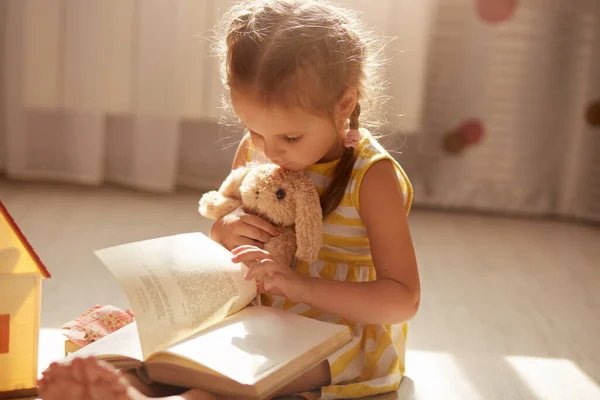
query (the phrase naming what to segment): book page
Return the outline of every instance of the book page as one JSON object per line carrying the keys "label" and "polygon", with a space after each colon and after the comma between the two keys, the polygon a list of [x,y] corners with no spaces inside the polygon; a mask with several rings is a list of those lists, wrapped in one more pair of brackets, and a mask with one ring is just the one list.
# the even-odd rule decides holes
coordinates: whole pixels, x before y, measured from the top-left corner
{"label": "book page", "polygon": [[186,233],[120,245],[98,251],[95,253],[119,282],[127,295],[136,320],[143,354],[145,359],[152,353],[169,346],[219,321],[245,307],[256,295],[256,284],[255,280],[245,281],[244,276],[247,269],[244,265],[231,262],[231,253],[202,233]]}
{"label": "book page", "polygon": [[[244,385],[253,385],[265,378],[299,359],[315,357],[323,359],[335,349],[350,340],[350,333],[346,326],[327,323],[269,307],[249,307],[229,317],[223,321],[172,347],[162,353],[179,356],[191,360]],[[148,359],[148,366],[153,362],[161,363],[161,352]],[[305,368],[313,365],[299,365],[298,368]]]}

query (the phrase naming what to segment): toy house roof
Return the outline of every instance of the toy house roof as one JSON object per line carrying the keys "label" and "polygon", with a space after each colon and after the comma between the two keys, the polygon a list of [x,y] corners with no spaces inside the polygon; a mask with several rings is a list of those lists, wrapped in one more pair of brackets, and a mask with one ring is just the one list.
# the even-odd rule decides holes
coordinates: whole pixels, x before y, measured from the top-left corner
{"label": "toy house roof", "polygon": [[31,257],[34,261],[40,273],[45,278],[50,278],[51,276],[49,272],[41,260],[16,223],[2,202],[0,200],[0,214],[2,214],[9,225],[15,233]]}

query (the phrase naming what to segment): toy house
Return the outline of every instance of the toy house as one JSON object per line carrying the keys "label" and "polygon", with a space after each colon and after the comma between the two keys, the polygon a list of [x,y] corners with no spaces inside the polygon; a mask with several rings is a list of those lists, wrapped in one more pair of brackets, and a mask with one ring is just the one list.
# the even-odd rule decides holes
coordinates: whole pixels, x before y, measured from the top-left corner
{"label": "toy house", "polygon": [[35,394],[36,383],[38,375],[38,345],[40,326],[41,288],[41,280],[51,276],[3,204],[0,201],[0,399],[29,396]]}

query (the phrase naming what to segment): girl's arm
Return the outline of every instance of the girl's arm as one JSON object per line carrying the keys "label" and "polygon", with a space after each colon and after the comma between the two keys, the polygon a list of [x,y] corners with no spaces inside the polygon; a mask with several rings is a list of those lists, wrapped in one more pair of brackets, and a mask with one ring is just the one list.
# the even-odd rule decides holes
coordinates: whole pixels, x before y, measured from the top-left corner
{"label": "girl's arm", "polygon": [[417,312],[420,300],[420,282],[415,253],[408,225],[404,204],[404,197],[394,167],[390,161],[382,160],[371,166],[362,180],[359,196],[361,218],[368,232],[373,260],[376,269],[377,281],[363,283],[355,283],[315,278],[309,278],[305,294],[302,297],[303,302],[320,310],[349,320],[366,323],[399,323],[411,319]]}

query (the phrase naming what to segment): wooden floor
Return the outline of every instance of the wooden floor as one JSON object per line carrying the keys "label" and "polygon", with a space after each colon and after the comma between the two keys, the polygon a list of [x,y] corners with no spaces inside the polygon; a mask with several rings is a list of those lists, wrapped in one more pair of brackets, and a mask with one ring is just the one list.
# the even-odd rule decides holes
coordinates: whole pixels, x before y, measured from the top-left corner
{"label": "wooden floor", "polygon": [[[544,399],[600,399],[600,229],[558,222],[455,214],[415,210],[410,219],[422,276],[422,305],[418,315],[410,325],[407,375],[398,394],[379,396],[383,399]],[[207,231],[210,223],[195,212],[200,193],[189,191],[170,196],[156,195],[115,188],[98,189],[44,184],[9,183],[0,181],[0,196],[51,271],[53,278],[44,282],[40,368],[61,355],[60,325],[97,304],[111,304],[125,309],[129,304],[116,282],[94,257],[92,250],[128,241],[192,230]]]}

